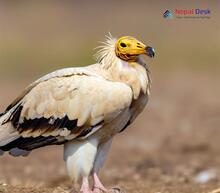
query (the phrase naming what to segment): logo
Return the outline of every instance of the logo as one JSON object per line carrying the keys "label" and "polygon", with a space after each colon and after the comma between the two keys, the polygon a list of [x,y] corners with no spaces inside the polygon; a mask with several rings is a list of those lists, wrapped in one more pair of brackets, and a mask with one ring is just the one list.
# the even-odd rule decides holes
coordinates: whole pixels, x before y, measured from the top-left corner
{"label": "logo", "polygon": [[171,11],[167,10],[166,10],[163,15],[164,18],[168,18],[169,19],[173,18],[173,13]]}
{"label": "logo", "polygon": [[169,19],[173,18],[180,19],[185,18],[183,19],[190,18],[188,19],[197,18],[210,18],[211,16],[211,10],[209,9],[200,9],[198,8],[194,9],[196,8],[190,9],[181,9],[177,8],[175,9],[171,11],[172,10],[167,10],[163,13],[163,17],[167,19],[167,18]]}

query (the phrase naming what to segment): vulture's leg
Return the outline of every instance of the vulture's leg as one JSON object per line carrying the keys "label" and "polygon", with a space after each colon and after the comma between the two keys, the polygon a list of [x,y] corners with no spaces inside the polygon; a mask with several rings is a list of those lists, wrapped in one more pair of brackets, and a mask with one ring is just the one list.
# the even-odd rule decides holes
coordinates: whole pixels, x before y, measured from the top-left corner
{"label": "vulture's leg", "polygon": [[94,182],[93,189],[93,193],[97,193],[108,192],[108,191],[101,182],[99,178],[96,173],[93,173],[93,178]]}
{"label": "vulture's leg", "polygon": [[81,141],[75,141],[75,140],[67,142],[64,146],[64,159],[66,162],[67,171],[72,181],[76,183],[80,179],[82,178],[82,185],[80,191],[82,193],[90,193],[92,192],[90,188],[89,187],[89,182],[88,178],[92,171],[94,165],[94,161],[96,157],[98,145],[98,140],[94,138],[92,138],[87,140]]}
{"label": "vulture's leg", "polygon": [[105,161],[111,145],[112,143],[112,137],[111,139],[104,143],[100,144],[99,143],[98,150],[94,164],[94,166],[92,172],[92,176],[94,184],[93,185],[93,192],[95,193],[106,192],[108,191],[103,185],[100,180],[98,176],[98,173],[100,169],[103,165]]}
{"label": "vulture's leg", "polygon": [[82,184],[80,191],[82,193],[92,193],[92,192],[89,186],[89,182],[88,177],[83,177]]}

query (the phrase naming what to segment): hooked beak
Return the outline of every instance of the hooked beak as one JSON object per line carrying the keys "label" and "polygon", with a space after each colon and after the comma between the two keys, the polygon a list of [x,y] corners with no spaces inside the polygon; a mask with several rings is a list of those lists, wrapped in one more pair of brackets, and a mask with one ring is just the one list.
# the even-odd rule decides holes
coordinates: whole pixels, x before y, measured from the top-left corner
{"label": "hooked beak", "polygon": [[146,55],[152,58],[155,56],[155,52],[154,48],[148,46],[145,48],[146,54]]}

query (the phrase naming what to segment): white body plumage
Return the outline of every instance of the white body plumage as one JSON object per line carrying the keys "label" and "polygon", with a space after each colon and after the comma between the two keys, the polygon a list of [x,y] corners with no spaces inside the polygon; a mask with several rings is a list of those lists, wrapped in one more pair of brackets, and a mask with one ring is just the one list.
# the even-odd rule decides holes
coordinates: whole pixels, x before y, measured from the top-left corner
{"label": "white body plumage", "polygon": [[[12,156],[27,155],[31,150],[48,145],[57,145],[64,144],[64,159],[66,163],[68,173],[71,179],[76,182],[80,179],[83,178],[82,192],[87,193],[88,183],[88,176],[93,175],[94,181],[94,189],[98,189],[105,190],[98,179],[97,175],[105,160],[113,138],[116,134],[124,130],[127,126],[131,124],[137,116],[144,108],[147,102],[149,93],[150,85],[149,71],[143,61],[138,57],[133,61],[134,55],[115,52],[116,39],[109,38],[98,54],[98,63],[87,67],[77,68],[68,68],[56,71],[41,78],[25,89],[22,94],[9,105],[5,112],[0,115],[0,155],[7,150]],[[132,37],[125,37],[125,41],[134,41],[137,50],[133,49],[134,53],[144,53],[145,46]],[[131,56],[132,61],[123,61]]]}
{"label": "white body plumage", "polygon": [[94,138],[92,138],[86,141],[72,141],[65,143],[64,148],[64,159],[66,163],[66,166],[68,174],[73,181],[76,182],[81,178],[85,176],[89,176],[92,171],[98,173],[105,161],[112,142],[112,139],[111,139],[104,143],[100,144],[99,143],[98,139]]}

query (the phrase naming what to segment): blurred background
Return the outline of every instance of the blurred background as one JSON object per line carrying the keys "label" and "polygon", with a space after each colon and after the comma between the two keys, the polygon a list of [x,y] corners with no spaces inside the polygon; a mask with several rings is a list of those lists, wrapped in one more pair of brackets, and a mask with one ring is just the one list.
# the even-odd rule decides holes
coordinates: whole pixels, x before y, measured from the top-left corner
{"label": "blurred background", "polygon": [[[94,48],[99,45],[98,41],[103,41],[109,32],[116,37],[127,35],[134,36],[156,49],[156,57],[153,59],[145,58],[149,65],[153,82],[150,99],[147,107],[132,126],[124,132],[116,137],[108,161],[102,173],[102,177],[107,186],[119,186],[132,193],[159,192],[208,192],[220,185],[220,91],[219,87],[220,77],[220,1],[149,1],[145,0],[133,1],[73,1],[68,0],[60,1],[40,1],[0,1],[0,112],[4,109],[28,84],[45,74],[60,68],[78,66],[84,66],[94,63]],[[43,192],[62,192],[72,186],[67,177],[62,156],[62,146],[39,149],[33,152],[26,158],[14,158],[7,155],[0,157],[0,192]],[[163,18],[163,14],[166,10],[185,9],[196,9],[211,9],[210,18],[179,18],[167,19]]]}

